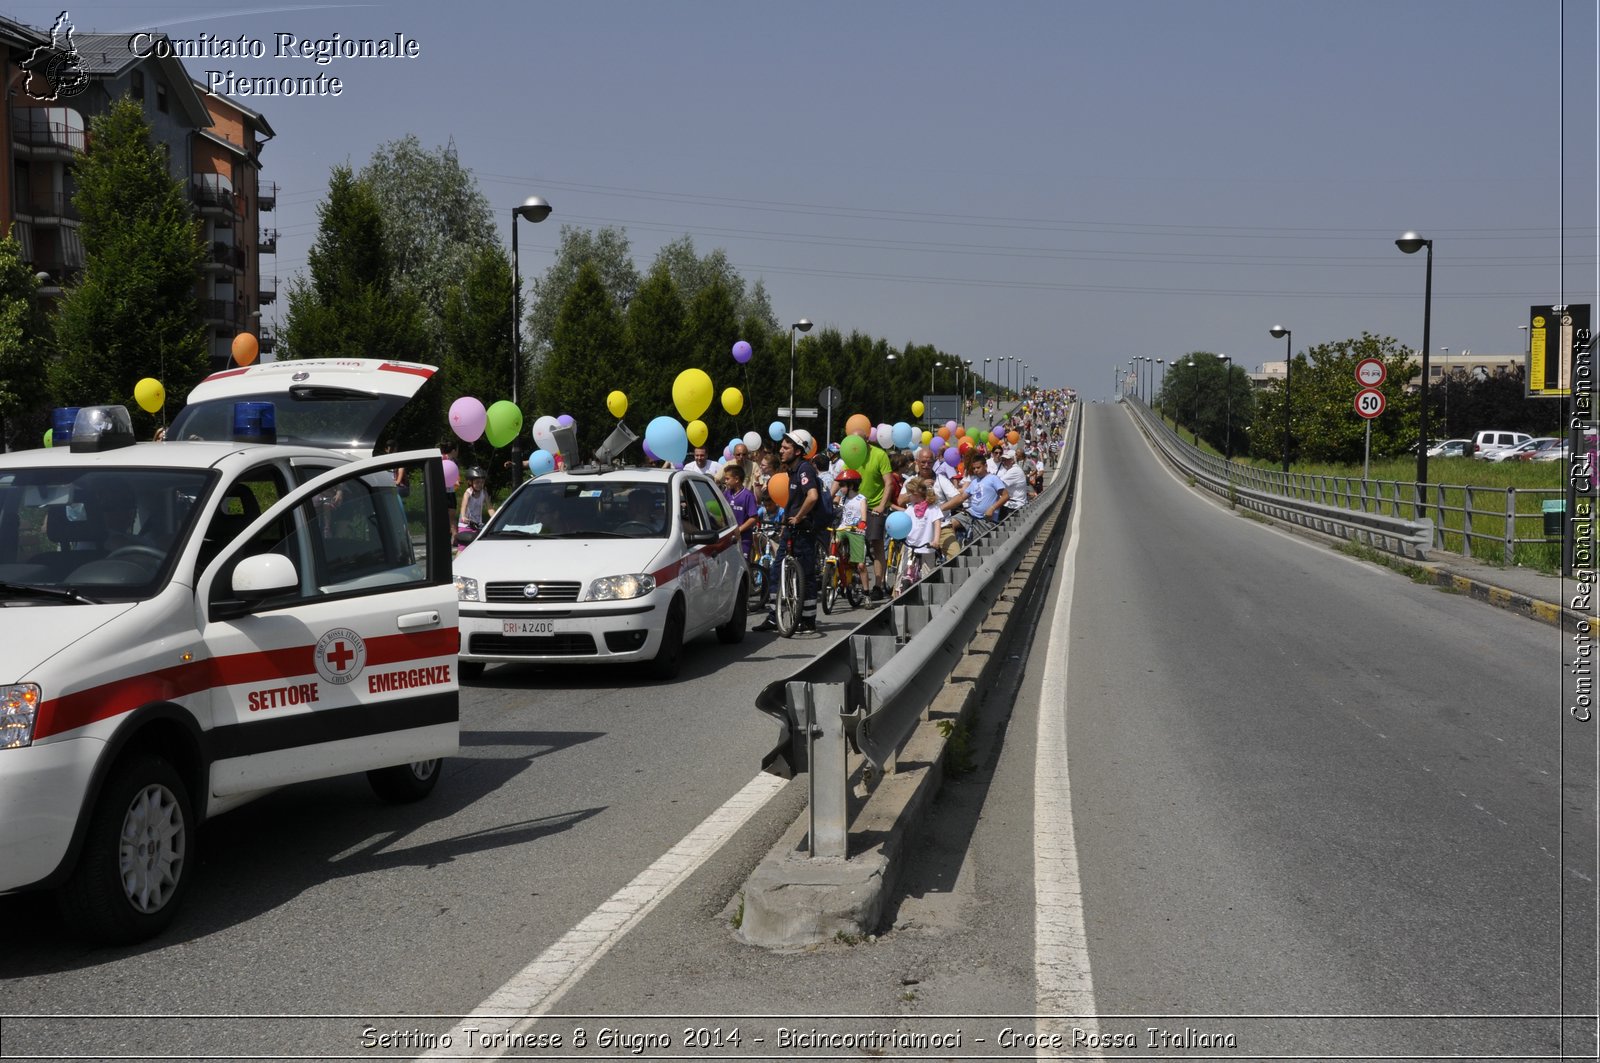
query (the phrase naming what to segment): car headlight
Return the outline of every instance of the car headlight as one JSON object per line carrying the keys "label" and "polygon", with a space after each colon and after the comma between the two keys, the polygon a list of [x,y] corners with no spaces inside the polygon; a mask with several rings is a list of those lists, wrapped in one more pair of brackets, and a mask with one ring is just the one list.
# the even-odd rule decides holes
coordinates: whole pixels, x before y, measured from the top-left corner
{"label": "car headlight", "polygon": [[625,574],[599,578],[590,583],[584,595],[584,601],[607,601],[633,599],[650,593],[656,588],[656,582],[653,576],[646,574]]}
{"label": "car headlight", "polygon": [[475,602],[480,600],[479,593],[479,581],[473,578],[458,575],[453,578],[459,601],[468,601]]}
{"label": "car headlight", "polygon": [[28,747],[32,744],[37,711],[41,700],[41,689],[35,684],[15,684],[0,689],[0,749]]}

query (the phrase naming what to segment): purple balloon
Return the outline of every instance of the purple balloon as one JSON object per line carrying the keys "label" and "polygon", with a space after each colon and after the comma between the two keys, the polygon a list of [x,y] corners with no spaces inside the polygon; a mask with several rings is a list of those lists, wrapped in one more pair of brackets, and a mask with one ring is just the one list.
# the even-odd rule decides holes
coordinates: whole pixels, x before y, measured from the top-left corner
{"label": "purple balloon", "polygon": [[753,353],[751,346],[748,342],[741,340],[735,343],[732,348],[732,356],[737,363],[744,364],[749,362]]}
{"label": "purple balloon", "polygon": [[569,414],[562,414],[557,417],[557,424],[562,427],[571,427],[574,423],[574,418]]}
{"label": "purple balloon", "polygon": [[641,444],[645,455],[648,460],[655,462],[660,460],[651,448],[647,442],[641,440]]}

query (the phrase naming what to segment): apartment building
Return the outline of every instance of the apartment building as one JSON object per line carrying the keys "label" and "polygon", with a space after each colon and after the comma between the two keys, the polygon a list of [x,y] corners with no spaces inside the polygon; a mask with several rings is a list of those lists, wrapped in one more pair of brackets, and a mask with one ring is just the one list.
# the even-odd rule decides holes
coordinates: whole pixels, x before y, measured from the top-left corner
{"label": "apartment building", "polygon": [[200,223],[206,254],[196,285],[214,367],[230,363],[233,338],[242,330],[259,333],[263,358],[270,359],[274,338],[261,328],[261,308],[276,300],[275,270],[262,268],[262,257],[276,254],[276,229],[263,227],[263,214],[276,210],[276,187],[260,180],[262,146],[275,135],[265,117],[227,97],[208,95],[177,60],[147,46],[135,52],[130,34],[68,33],[61,24],[44,31],[0,18],[0,50],[4,51],[7,92],[0,146],[0,229],[11,228],[25,257],[43,275],[43,292],[56,295],[82,271],[85,261],[73,196],[72,163],[86,150],[88,121],[124,96],[141,103],[155,141],[165,148],[170,175],[185,185]]}

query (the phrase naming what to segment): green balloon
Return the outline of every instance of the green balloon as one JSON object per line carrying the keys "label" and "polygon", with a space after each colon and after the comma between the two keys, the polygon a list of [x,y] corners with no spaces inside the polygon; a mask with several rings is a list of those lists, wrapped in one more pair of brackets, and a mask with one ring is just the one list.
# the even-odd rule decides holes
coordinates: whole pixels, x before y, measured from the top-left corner
{"label": "green balloon", "polygon": [[847,468],[858,471],[866,462],[869,452],[869,447],[866,441],[859,436],[849,435],[840,443],[840,454]]}
{"label": "green balloon", "polygon": [[508,445],[520,434],[523,423],[523,414],[517,405],[507,400],[501,400],[492,404],[486,411],[485,436],[493,447],[498,448]]}
{"label": "green balloon", "polygon": [[47,448],[53,447],[53,428],[45,431],[43,438],[43,445]]}

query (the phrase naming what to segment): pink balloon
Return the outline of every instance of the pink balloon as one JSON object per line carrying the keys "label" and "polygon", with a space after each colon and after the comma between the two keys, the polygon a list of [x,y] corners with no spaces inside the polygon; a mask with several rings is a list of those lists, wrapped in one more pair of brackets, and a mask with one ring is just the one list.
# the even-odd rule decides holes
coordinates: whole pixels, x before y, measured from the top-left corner
{"label": "pink balloon", "polygon": [[749,362],[753,353],[751,345],[747,341],[740,340],[733,345],[732,352],[732,356],[737,363],[744,364]]}
{"label": "pink balloon", "polygon": [[442,463],[445,486],[452,491],[458,486],[460,478],[460,471],[458,465],[452,460],[444,459]]}
{"label": "pink balloon", "polygon": [[463,396],[452,403],[449,413],[449,421],[452,429],[459,438],[468,443],[474,442],[482,436],[486,426],[487,412],[481,401],[469,396]]}
{"label": "pink balloon", "polygon": [[953,437],[958,425],[954,419],[946,422],[945,427],[952,437]]}

